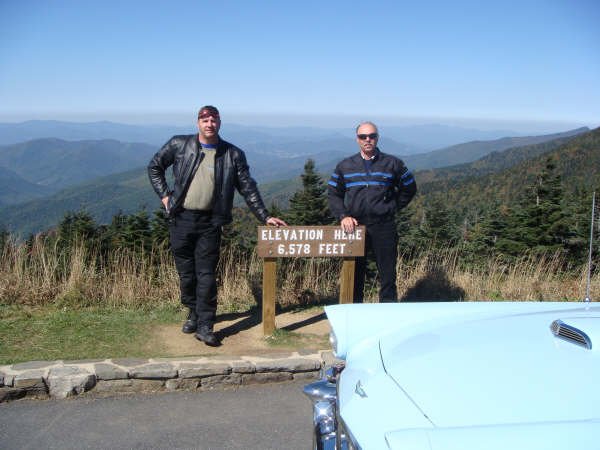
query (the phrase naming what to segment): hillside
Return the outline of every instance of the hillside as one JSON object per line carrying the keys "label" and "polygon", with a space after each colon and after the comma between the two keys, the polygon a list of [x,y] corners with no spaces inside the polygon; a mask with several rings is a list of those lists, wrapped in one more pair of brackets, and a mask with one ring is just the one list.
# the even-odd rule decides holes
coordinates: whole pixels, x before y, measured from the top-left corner
{"label": "hillside", "polygon": [[[589,131],[586,127],[560,133],[537,136],[517,137],[509,137],[488,141],[476,141],[460,144],[426,153],[414,154],[406,154],[406,144],[400,144],[383,136],[378,144],[384,152],[399,156],[412,171],[422,171],[428,169],[439,169],[444,167],[470,163],[479,160],[487,155],[498,153],[511,148],[521,148],[547,142],[564,143],[576,136]],[[314,148],[323,148],[323,152],[289,160],[290,165],[294,165],[293,170],[279,167],[276,172],[279,178],[293,178],[301,172],[304,163],[309,156],[315,161],[318,171],[329,176],[340,160],[356,151],[356,144],[353,139],[348,139],[344,147],[324,144]],[[502,164],[515,164],[518,160],[520,151],[515,151],[513,155]],[[529,148],[523,151],[525,158],[531,157],[528,152]],[[257,177],[263,174],[260,167],[257,171]],[[272,175],[262,181],[272,181]],[[542,146],[540,150],[545,151],[549,149]],[[255,155],[249,154],[249,161]],[[499,158],[505,160],[504,155]],[[271,167],[267,162],[266,167]]]}
{"label": "hillside", "polygon": [[527,146],[578,135],[588,132],[590,128],[584,127],[564,132],[538,136],[516,137],[509,137],[488,141],[478,141],[468,142],[422,154],[403,156],[405,163],[413,170],[418,170],[438,168],[475,161],[493,152],[499,152],[510,148]]}
{"label": "hillside", "polygon": [[421,151],[413,153],[423,153],[439,149],[445,148],[465,142],[494,140],[506,136],[517,136],[520,134],[512,130],[504,129],[483,130],[454,126],[437,123],[428,124],[397,126],[381,126],[380,129],[382,135],[405,143],[410,146],[423,149]]}
{"label": "hillside", "polygon": [[113,140],[77,141],[69,141],[53,138],[45,138],[0,147],[0,166],[15,173],[30,183],[50,187],[53,191],[101,176],[124,171],[146,164],[156,149],[148,144],[125,143]]}
{"label": "hillside", "polygon": [[462,179],[470,179],[501,171],[563,146],[576,137],[572,136],[557,139],[539,144],[529,145],[516,147],[501,151],[496,151],[473,162],[435,169],[417,171],[422,193],[427,193],[434,181],[452,180],[455,182]]}
{"label": "hillside", "polygon": [[6,205],[16,204],[35,198],[42,197],[51,193],[52,191],[46,187],[31,183],[27,181],[14,172],[0,166],[0,207]]}
{"label": "hillside", "polygon": [[[0,205],[0,228],[4,226],[14,233],[23,237],[50,228],[60,221],[66,212],[84,209],[91,214],[98,223],[108,223],[116,213],[121,212],[127,214],[139,211],[142,207],[151,212],[161,207],[160,201],[150,186],[146,169],[143,167],[120,173],[102,177],[64,189],[46,197],[21,203],[17,208]],[[273,202],[278,205],[287,206],[288,199],[301,185],[299,176],[295,179],[274,182],[258,186],[268,207]],[[237,192],[234,201],[235,205],[240,206],[245,204],[243,199]]]}
{"label": "hillside", "polygon": [[[441,169],[415,172],[420,196],[441,195],[447,196],[458,206],[465,204],[473,205],[486,203],[490,199],[502,194],[513,195],[522,184],[521,179],[529,180],[524,174],[512,180],[513,174],[520,174],[521,168],[534,168],[530,161],[555,150],[562,149],[572,156],[574,161],[565,165],[576,166],[578,149],[591,139],[593,148],[594,136],[598,135],[598,129],[578,137],[564,137],[540,144],[518,147],[490,154],[475,162]],[[109,221],[116,212],[133,213],[143,206],[151,211],[161,206],[149,185],[145,168],[141,167],[127,172],[98,178],[60,191],[48,197],[21,204],[18,208],[0,208],[0,220],[11,230],[23,235],[49,228],[58,222],[67,211],[74,211],[84,208],[100,223]],[[302,168],[284,180],[259,184],[267,207],[273,203],[286,208],[289,197],[301,186],[299,177]],[[270,158],[275,161],[269,168],[275,175],[282,176],[287,174],[278,166],[276,158]],[[588,176],[598,175],[592,169],[600,166],[596,160],[596,164],[582,167],[581,174],[591,170]],[[250,153],[249,158],[255,178],[260,179],[255,170],[257,160],[253,160]],[[305,157],[299,157],[296,162],[301,168],[305,161]],[[325,182],[331,170],[324,172],[320,167]],[[243,205],[243,200],[238,196],[235,201],[236,205]],[[505,179],[498,181],[499,171]],[[587,160],[594,161],[593,155],[588,155]],[[568,180],[575,174],[568,174]]]}
{"label": "hillside", "polygon": [[[424,181],[419,184],[421,196],[439,198],[459,212],[484,210],[491,204],[512,204],[524,191],[529,186],[533,184],[537,176],[544,169],[547,159],[551,158],[562,181],[563,187],[568,194],[582,188],[600,188],[600,127],[557,146],[551,143],[540,146],[524,147],[493,155],[459,169],[452,168],[424,173]],[[494,173],[489,173],[493,164],[502,169]],[[533,158],[525,158],[522,154],[528,149]],[[461,172],[472,173],[468,176],[460,175]],[[518,161],[511,166],[508,161]],[[418,181],[421,174],[415,175]],[[542,153],[544,147],[549,149]]]}
{"label": "hillside", "polygon": [[[16,173],[30,183],[48,186],[54,191],[102,176],[143,166],[171,133],[194,133],[193,128],[185,128],[116,124],[111,122],[77,123],[46,121],[32,121],[19,124],[0,124],[0,141],[39,135],[56,135],[0,147],[0,165]],[[297,177],[308,158],[314,159],[318,171],[329,174],[339,160],[357,151],[352,133],[343,133],[333,130],[305,127],[272,128],[260,127],[245,127],[233,124],[224,124],[221,135],[245,150],[255,178],[262,183]],[[586,129],[580,129],[552,135],[504,138],[490,141],[475,141],[449,147],[427,153],[414,154],[416,147],[398,140],[398,133],[406,132],[407,138],[428,140],[423,134],[429,130],[439,130],[438,142],[465,134],[473,135],[476,130],[464,130],[456,128],[429,125],[418,127],[388,127],[393,138],[382,132],[380,146],[385,152],[401,156],[412,170],[446,166],[473,161],[490,152],[503,150],[511,146],[532,144],[579,133]],[[112,136],[139,138],[142,142],[159,141],[153,144],[133,144],[129,141],[115,140]],[[103,138],[98,140],[64,140],[56,136],[78,137],[83,136],[94,136]],[[430,144],[436,140],[433,136],[428,139]]]}
{"label": "hillside", "polygon": [[[173,134],[187,134],[190,127],[178,127],[162,125],[134,125],[117,123],[108,121],[88,122],[71,122],[51,120],[32,120],[18,123],[0,123],[0,145],[9,145],[31,140],[50,138],[54,138],[71,141],[84,140],[102,140],[107,139],[128,142],[141,142],[151,144],[155,146],[163,144]],[[193,126],[193,117],[191,122]]]}
{"label": "hillside", "polygon": [[20,204],[18,208],[8,207],[0,208],[0,224],[23,237],[49,228],[60,221],[66,212],[84,210],[89,211],[99,223],[108,223],[116,212],[132,213],[137,211],[143,206],[147,206],[150,211],[159,207],[159,201],[154,192],[150,187],[145,169],[137,169],[127,172],[108,176],[62,190],[50,196]]}

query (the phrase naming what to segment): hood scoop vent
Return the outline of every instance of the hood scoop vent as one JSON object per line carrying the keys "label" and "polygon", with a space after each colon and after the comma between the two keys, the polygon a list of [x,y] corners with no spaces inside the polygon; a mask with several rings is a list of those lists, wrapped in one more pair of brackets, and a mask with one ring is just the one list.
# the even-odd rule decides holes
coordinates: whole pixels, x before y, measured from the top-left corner
{"label": "hood scoop vent", "polygon": [[591,340],[588,335],[579,329],[569,325],[560,320],[556,320],[551,324],[550,328],[552,332],[556,337],[591,350],[592,348],[592,344]]}

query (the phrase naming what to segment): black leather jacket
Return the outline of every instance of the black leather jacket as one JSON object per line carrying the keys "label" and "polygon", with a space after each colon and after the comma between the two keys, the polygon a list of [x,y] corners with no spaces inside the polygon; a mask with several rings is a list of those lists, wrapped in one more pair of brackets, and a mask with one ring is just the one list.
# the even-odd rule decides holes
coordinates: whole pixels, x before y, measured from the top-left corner
{"label": "black leather jacket", "polygon": [[[204,156],[198,141],[198,134],[173,136],[154,156],[148,166],[148,174],[153,188],[160,198],[169,197],[169,202],[167,210],[169,217],[174,217],[181,211],[186,192],[200,163]],[[258,220],[264,224],[269,216],[256,185],[255,181],[250,175],[249,169],[244,152],[240,149],[228,142],[220,139],[217,148],[215,158],[215,187],[213,197],[212,222],[216,226],[220,226],[231,222],[232,218],[231,213],[233,205],[234,189],[238,190]],[[172,165],[174,180],[173,190],[169,188],[165,176],[165,170]]]}

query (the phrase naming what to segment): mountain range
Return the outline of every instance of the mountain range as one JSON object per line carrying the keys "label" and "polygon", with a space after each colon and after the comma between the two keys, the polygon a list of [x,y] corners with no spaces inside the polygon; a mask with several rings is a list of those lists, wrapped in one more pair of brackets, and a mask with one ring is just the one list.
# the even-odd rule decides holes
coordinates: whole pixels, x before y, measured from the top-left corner
{"label": "mountain range", "polygon": [[13,171],[0,166],[0,206],[25,202],[34,198],[42,197],[51,194],[53,191],[44,186],[29,182]]}
{"label": "mountain range", "polygon": [[[111,140],[89,141],[67,141],[53,138],[42,139],[0,147],[0,207],[0,223],[22,236],[51,227],[63,217],[65,212],[86,209],[101,223],[108,222],[117,211],[128,213],[134,212],[144,206],[150,211],[159,207],[160,203],[148,183],[145,165],[157,148],[148,144],[130,144]],[[416,175],[420,192],[424,193],[437,181],[482,176],[516,165],[564,145],[577,135],[586,135],[587,129],[583,128],[553,135],[505,138],[488,141],[471,142],[417,155],[402,156]],[[348,153],[344,150],[357,146],[351,137],[324,135],[315,137],[315,141],[291,142],[284,147],[270,146],[257,135],[263,132],[256,131],[256,141],[245,146],[247,156],[266,203],[287,204],[287,200],[300,186],[299,176],[308,157],[313,157],[325,179],[338,161]],[[402,143],[382,138],[379,145],[387,151],[394,149],[396,154],[402,155]],[[448,162],[456,164],[468,160],[462,165],[433,170],[428,167]],[[97,177],[99,167],[107,172]],[[276,139],[289,139],[286,133]]]}
{"label": "mountain range", "polygon": [[535,182],[537,177],[544,169],[549,159],[554,164],[556,172],[561,178],[564,191],[571,195],[579,190],[600,190],[600,127],[572,138],[563,138],[541,144],[515,148],[491,154],[474,162],[447,168],[418,172],[415,176],[419,182],[419,193],[425,197],[435,197],[442,200],[456,211],[465,211],[477,212],[487,209],[491,205],[503,204],[509,206]]}
{"label": "mountain range", "polygon": [[100,176],[123,171],[146,164],[156,149],[149,144],[127,143],[114,140],[98,140],[70,141],[54,138],[45,138],[0,147],[0,166],[13,172],[27,182],[44,187],[51,192],[89,180]]}
{"label": "mountain range", "polygon": [[565,132],[536,136],[508,137],[486,141],[476,141],[468,142],[421,154],[404,156],[403,158],[408,167],[418,169],[439,168],[458,164],[471,162],[483,157],[488,154],[505,150],[510,148],[526,146],[551,141],[558,139],[572,137],[590,131],[586,126]]}
{"label": "mountain range", "polygon": [[[33,120],[17,123],[0,123],[0,145],[16,144],[24,141],[51,137],[67,140],[93,140],[112,139],[125,142],[140,142],[158,146],[166,142],[171,135],[196,133],[194,120],[191,116],[189,126],[179,126],[148,124],[144,125],[115,123],[109,121],[87,122],[70,122],[51,120]],[[380,130],[382,136],[401,143],[408,150],[403,154],[420,153],[474,140],[492,140],[507,136],[517,136],[521,134],[508,130],[481,130],[441,124],[423,124],[419,125],[391,126],[381,125]],[[304,141],[317,141],[340,137],[353,138],[354,132],[353,125],[343,129],[338,129],[301,126],[275,127],[241,125],[225,121],[220,131],[223,137],[244,147],[255,142],[267,142],[280,145]]]}

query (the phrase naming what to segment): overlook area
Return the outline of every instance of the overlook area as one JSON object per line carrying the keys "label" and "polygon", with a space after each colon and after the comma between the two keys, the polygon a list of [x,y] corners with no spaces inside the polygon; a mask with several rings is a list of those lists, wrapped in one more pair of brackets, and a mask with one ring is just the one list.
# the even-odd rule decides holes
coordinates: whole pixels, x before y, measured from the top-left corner
{"label": "overlook area", "polygon": [[[419,192],[414,202],[396,217],[399,235],[398,298],[402,301],[534,300],[582,300],[585,290],[592,191],[599,189],[600,130],[581,130],[527,139],[525,146],[494,150],[470,162],[434,169],[414,170]],[[6,223],[47,224],[42,233],[15,235],[6,224],[1,234],[0,296],[3,336],[12,335],[2,361],[51,358],[59,335],[67,328],[95,320],[100,327],[75,326],[74,341],[66,341],[74,359],[92,353],[102,356],[125,351],[140,354],[178,354],[189,344],[178,331],[182,313],[179,304],[176,272],[170,255],[164,213],[139,208],[142,195],[153,196],[142,168],[111,175],[34,200],[4,206],[2,218]],[[233,346],[254,340],[245,335],[256,327],[262,292],[262,264],[255,251],[257,222],[242,205],[234,209],[234,222],[225,229],[219,273],[219,314],[246,324],[222,323]],[[340,264],[339,259],[282,259],[277,268],[278,311],[282,314],[317,306],[338,301]],[[324,183],[329,175],[319,173],[318,164],[308,158],[296,179],[259,185],[270,208],[293,225],[332,224],[324,195]],[[292,328],[276,338],[291,345],[322,346],[321,332],[307,338]],[[116,336],[93,350],[74,343],[81,340],[79,333],[105,333],[108,326]],[[368,267],[367,301],[375,300],[378,282],[374,267]],[[104,222],[98,205],[124,206]],[[104,189],[119,187],[136,207],[129,214],[116,189]],[[56,222],[43,211],[54,209],[55,201],[72,210],[54,211]],[[598,296],[598,273],[592,271],[591,296]],[[33,317],[43,333],[28,334]],[[172,349],[139,343],[173,342]],[[494,148],[501,141],[482,142],[478,148]],[[98,149],[87,145],[76,151],[85,155]],[[14,154],[12,144],[0,149],[1,154]],[[133,348],[119,346],[122,339],[132,340]],[[42,161],[45,146],[33,152]],[[594,241],[594,262],[598,259],[598,240]],[[447,155],[465,147],[453,145]],[[64,323],[52,332],[57,319]],[[125,338],[119,329],[129,329]],[[76,149],[78,140],[68,145]],[[81,198],[94,198],[87,204]],[[268,344],[258,339],[261,348]]]}

